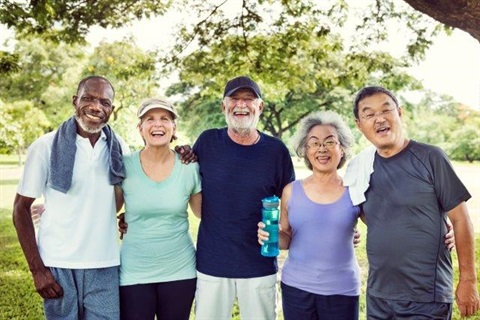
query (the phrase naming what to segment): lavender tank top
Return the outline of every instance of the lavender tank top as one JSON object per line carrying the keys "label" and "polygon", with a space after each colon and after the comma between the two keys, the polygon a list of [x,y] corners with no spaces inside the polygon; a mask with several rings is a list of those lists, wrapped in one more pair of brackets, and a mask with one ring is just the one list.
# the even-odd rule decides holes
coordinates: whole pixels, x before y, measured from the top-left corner
{"label": "lavender tank top", "polygon": [[323,295],[339,295],[356,296],[360,294],[360,272],[358,263],[356,259],[353,244],[353,230],[360,212],[359,207],[353,205],[347,188],[339,200],[330,204],[320,204],[312,201],[306,196],[301,179],[293,182],[291,197],[287,204],[289,220],[293,233],[288,255],[282,271],[282,282],[290,286],[312,293]]}

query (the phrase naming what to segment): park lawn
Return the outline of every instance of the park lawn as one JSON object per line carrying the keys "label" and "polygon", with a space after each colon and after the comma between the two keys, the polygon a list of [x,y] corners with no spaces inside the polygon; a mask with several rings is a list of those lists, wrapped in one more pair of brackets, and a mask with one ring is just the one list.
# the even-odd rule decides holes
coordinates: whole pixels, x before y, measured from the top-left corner
{"label": "park lawn", "polygon": [[[11,217],[13,200],[15,193],[15,189],[22,171],[17,166],[15,161],[11,158],[0,155],[0,258],[0,319],[43,319],[42,299],[35,291],[32,279],[22,252],[17,240]],[[360,319],[365,319],[365,288],[368,266],[365,249],[366,226],[360,221],[358,225],[362,235],[362,243],[356,250],[357,257],[362,271],[362,286],[360,300]],[[479,174],[480,164],[463,166],[460,162],[454,165],[460,167],[459,173],[463,181],[463,176],[474,177]],[[193,239],[196,239],[199,221],[196,217],[190,214],[190,229]],[[473,200],[480,198],[480,186],[476,179],[472,179],[474,190],[466,183],[473,196]],[[480,258],[480,229],[476,226],[476,252],[477,262]],[[232,315],[232,319],[240,319],[238,310],[235,306]],[[286,256],[286,252],[281,252],[279,259],[279,265],[281,266]],[[455,272],[458,268],[456,253],[454,250],[452,257],[454,261]],[[455,305],[453,319],[460,319],[457,306]],[[480,264],[476,262],[477,275],[480,275]],[[480,320],[480,314],[469,319]],[[458,272],[455,273],[455,282],[458,282]],[[279,309],[279,320],[283,319],[281,311]]]}

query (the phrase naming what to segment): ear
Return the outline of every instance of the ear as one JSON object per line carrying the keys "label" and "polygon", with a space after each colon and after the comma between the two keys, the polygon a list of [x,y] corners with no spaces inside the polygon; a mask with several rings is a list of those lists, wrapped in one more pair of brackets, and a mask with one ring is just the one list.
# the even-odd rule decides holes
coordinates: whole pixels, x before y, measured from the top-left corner
{"label": "ear", "polygon": [[361,127],[360,120],[357,118],[355,118],[355,123],[358,129],[361,131]]}
{"label": "ear", "polygon": [[264,104],[263,99],[259,106],[260,115],[263,111],[264,109]]}
{"label": "ear", "polygon": [[72,102],[73,106],[77,107],[75,106],[77,106],[78,98],[76,95],[73,95],[72,98]]}
{"label": "ear", "polygon": [[224,100],[226,99],[222,100],[221,107],[223,113],[225,113],[226,109],[226,106]]}
{"label": "ear", "polygon": [[402,109],[399,105],[398,109],[399,117],[402,117]]}

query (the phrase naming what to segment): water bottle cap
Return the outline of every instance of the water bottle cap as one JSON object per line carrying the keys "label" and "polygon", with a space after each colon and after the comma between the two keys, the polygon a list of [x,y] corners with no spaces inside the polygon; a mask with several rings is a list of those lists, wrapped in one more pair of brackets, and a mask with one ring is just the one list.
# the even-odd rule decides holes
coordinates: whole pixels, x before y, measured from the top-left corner
{"label": "water bottle cap", "polygon": [[262,204],[264,208],[274,208],[278,207],[280,199],[276,196],[270,196],[272,197],[267,197],[263,199],[262,200]]}

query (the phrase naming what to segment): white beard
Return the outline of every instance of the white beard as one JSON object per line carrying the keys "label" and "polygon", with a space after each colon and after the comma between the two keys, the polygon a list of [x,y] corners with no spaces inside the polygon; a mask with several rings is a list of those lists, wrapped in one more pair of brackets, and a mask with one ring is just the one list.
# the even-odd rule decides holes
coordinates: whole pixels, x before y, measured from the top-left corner
{"label": "white beard", "polygon": [[97,127],[91,128],[93,127],[88,127],[86,123],[84,122],[82,118],[77,115],[75,115],[75,117],[79,126],[86,132],[90,134],[95,134],[100,132],[106,125],[106,123],[104,123]]}
{"label": "white beard", "polygon": [[233,131],[241,136],[248,136],[251,132],[252,130],[256,130],[259,120],[259,116],[255,115],[254,115],[250,118],[238,121],[238,120],[233,118],[233,115],[229,116],[228,113],[225,118],[228,128],[232,129]]}

